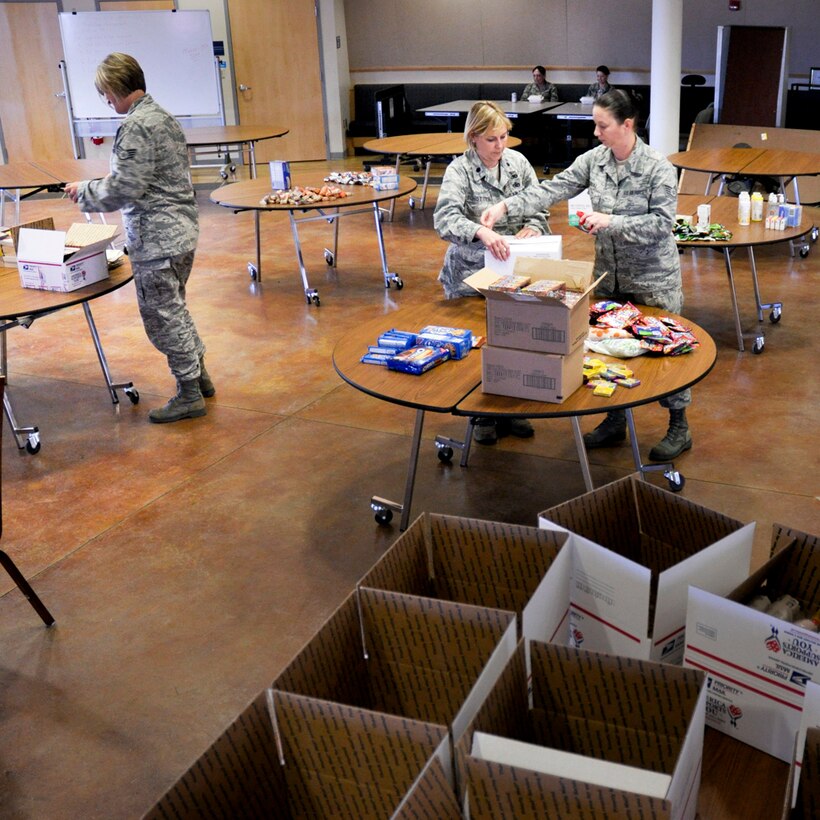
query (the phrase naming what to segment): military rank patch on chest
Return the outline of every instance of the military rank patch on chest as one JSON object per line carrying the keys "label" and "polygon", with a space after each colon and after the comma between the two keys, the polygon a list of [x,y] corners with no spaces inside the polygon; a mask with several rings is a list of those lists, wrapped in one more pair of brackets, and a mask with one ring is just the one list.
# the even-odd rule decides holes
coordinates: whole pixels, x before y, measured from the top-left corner
{"label": "military rank patch on chest", "polygon": [[136,149],[130,148],[116,147],[116,154],[119,160],[130,160],[135,158],[136,154]]}

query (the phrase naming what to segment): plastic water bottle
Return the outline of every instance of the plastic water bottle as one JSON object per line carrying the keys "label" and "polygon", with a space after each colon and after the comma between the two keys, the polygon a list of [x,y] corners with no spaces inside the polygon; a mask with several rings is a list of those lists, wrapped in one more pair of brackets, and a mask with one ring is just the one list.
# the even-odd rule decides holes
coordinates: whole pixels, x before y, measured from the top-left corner
{"label": "plastic water bottle", "polygon": [[518,98],[518,96],[517,92],[512,92],[511,96],[511,100],[513,103],[517,102]]}
{"label": "plastic water bottle", "polygon": [[776,218],[778,215],[778,201],[777,196],[774,192],[770,192],[768,199],[767,217],[771,219],[772,218]]}
{"label": "plastic water bottle", "polygon": [[751,212],[751,202],[749,192],[744,191],[739,194],[738,209],[738,223],[742,226],[747,226],[750,224]]}

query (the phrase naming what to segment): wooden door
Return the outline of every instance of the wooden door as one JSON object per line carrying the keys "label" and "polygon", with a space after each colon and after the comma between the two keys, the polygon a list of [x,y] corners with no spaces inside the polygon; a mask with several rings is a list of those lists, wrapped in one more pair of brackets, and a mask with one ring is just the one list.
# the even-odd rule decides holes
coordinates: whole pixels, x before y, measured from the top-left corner
{"label": "wooden door", "polygon": [[0,76],[0,120],[8,161],[12,162],[36,159],[65,159],[73,156],[73,148],[61,74],[58,65],[63,56],[62,44],[59,28],[57,4],[52,2],[23,3],[0,1]]}
{"label": "wooden door", "polygon": [[327,155],[316,6],[313,0],[269,0],[264,3],[250,3],[245,0],[228,0],[239,118],[240,125],[280,125],[290,130],[284,138],[260,142],[256,148],[257,161],[280,159],[293,161],[325,159]]}

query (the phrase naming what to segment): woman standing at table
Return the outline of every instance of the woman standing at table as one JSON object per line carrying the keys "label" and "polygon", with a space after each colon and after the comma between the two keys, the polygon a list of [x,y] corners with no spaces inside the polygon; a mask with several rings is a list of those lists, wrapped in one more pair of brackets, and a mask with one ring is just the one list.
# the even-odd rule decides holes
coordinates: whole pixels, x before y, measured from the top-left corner
{"label": "woman standing at table", "polygon": [[[477,291],[462,282],[465,278],[484,267],[484,250],[488,250],[498,259],[507,259],[509,248],[507,237],[527,238],[548,233],[547,212],[499,219],[493,228],[480,225],[480,216],[485,209],[506,197],[520,195],[525,189],[537,185],[538,181],[531,164],[523,155],[506,147],[511,123],[504,113],[493,101],[482,101],[473,105],[466,119],[464,133],[467,151],[450,163],[445,172],[434,213],[434,226],[440,237],[450,243],[438,278],[448,299],[478,295]],[[474,430],[475,441],[490,445],[496,442],[498,430],[493,419],[480,419]],[[533,427],[524,419],[513,419],[508,432],[519,437],[533,436]]]}
{"label": "woman standing at table", "polygon": [[149,421],[160,424],[206,415],[205,397],[213,396],[216,390],[204,366],[205,349],[185,302],[185,289],[192,267],[199,233],[198,212],[191,180],[185,137],[177,121],[147,94],[143,70],[131,55],[111,53],[98,66],[94,82],[98,92],[118,115],[126,115],[114,138],[109,175],[102,179],[69,183],[65,188],[66,194],[86,212],[121,211],[126,235],[126,248],[133,271],[138,304],[146,334],[154,346],[165,355],[177,383],[177,393],[163,407],[149,411]]}
{"label": "woman standing at table", "polygon": [[529,100],[530,96],[540,96],[542,102],[559,102],[558,87],[546,80],[546,67],[538,65],[532,69],[532,74],[533,82],[526,85],[523,90],[520,99],[525,102]]}
{"label": "woman standing at table", "polygon": [[[545,210],[556,202],[572,197],[588,189],[594,211],[581,217],[582,227],[595,237],[595,277],[606,274],[597,290],[601,297],[659,307],[680,314],[683,298],[679,254],[672,235],[677,203],[677,182],[675,170],[668,160],[641,140],[635,130],[637,111],[631,97],[623,90],[615,89],[597,99],[592,110],[596,136],[602,144],[579,156],[570,167],[553,178],[488,208],[481,216],[481,224],[490,229],[501,218],[521,219],[526,214]],[[648,453],[651,460],[669,461],[693,446],[685,409],[690,403],[691,395],[688,389],[660,401],[661,405],[669,409],[670,419],[667,435]],[[604,421],[583,437],[587,448],[610,446],[626,439],[625,411],[609,411]]]}

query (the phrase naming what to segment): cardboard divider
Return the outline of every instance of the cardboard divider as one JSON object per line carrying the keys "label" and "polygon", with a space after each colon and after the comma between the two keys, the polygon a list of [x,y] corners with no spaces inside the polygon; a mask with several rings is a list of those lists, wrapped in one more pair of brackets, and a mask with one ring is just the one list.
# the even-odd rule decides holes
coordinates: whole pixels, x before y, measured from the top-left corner
{"label": "cardboard divider", "polygon": [[358,586],[390,590],[407,594],[515,612],[520,636],[523,612],[537,591],[556,556],[568,538],[567,534],[535,528],[476,519],[425,513],[416,519],[360,581]]}
{"label": "cardboard divider", "polygon": [[[704,676],[682,668],[634,659],[626,659],[548,644],[522,641],[456,747],[457,783],[473,819],[505,816],[505,807],[516,805],[517,816],[569,817],[695,817],[701,766],[704,725],[703,706],[705,695]],[[480,759],[474,742],[477,732],[531,744],[529,757],[534,765],[523,768],[507,763]],[[584,778],[605,769],[608,763],[633,767],[634,791],[595,785]],[[589,760],[571,777],[549,773],[558,756],[549,751],[579,755]],[[669,785],[662,797],[647,795],[642,789],[656,789],[658,781]],[[527,647],[530,653],[531,689],[528,693]]]}
{"label": "cardboard divider", "polygon": [[572,556],[571,581],[567,596],[570,610],[569,639],[571,645],[633,657],[679,663],[683,658],[688,588],[690,584],[724,595],[749,575],[754,524],[747,525],[661,489],[632,474],[539,514],[539,526],[571,532],[575,536],[568,547]]}

